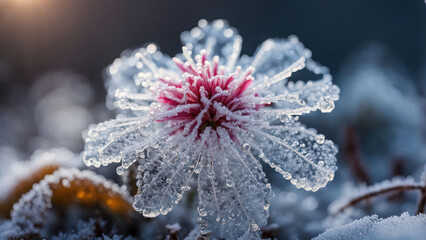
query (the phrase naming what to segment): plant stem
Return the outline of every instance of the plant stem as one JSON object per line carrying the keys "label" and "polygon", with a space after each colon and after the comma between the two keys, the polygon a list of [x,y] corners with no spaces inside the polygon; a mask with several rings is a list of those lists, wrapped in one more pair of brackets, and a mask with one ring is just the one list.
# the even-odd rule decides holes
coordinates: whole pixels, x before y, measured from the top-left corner
{"label": "plant stem", "polygon": [[420,184],[416,185],[404,185],[394,186],[380,190],[381,191],[371,192],[369,193],[355,198],[350,200],[349,202],[337,210],[333,215],[343,211],[347,208],[355,205],[362,201],[366,200],[372,197],[391,192],[396,191],[419,190],[422,192],[421,197],[418,204],[418,208],[417,213],[423,213],[424,207],[426,203],[426,187]]}

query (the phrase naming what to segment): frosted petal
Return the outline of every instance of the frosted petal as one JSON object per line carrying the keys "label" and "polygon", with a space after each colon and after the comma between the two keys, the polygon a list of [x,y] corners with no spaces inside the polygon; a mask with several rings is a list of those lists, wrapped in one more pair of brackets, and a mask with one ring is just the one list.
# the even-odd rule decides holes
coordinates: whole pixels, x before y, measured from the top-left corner
{"label": "frosted petal", "polygon": [[[265,97],[260,97],[255,100],[258,104],[262,104],[277,103],[274,110],[277,115],[299,115],[313,111],[319,110],[325,113],[331,112],[335,106],[334,102],[338,100],[340,90],[337,86],[332,84],[331,78],[326,78],[321,80],[304,82],[303,81],[293,82],[289,82],[285,88],[282,91],[280,95],[272,95]],[[271,111],[271,109],[267,109],[264,111]]]}
{"label": "frosted petal", "polygon": [[291,122],[283,126],[273,126],[262,131],[252,129],[254,143],[253,150],[258,157],[267,163],[285,178],[298,188],[302,188],[309,191],[316,191],[324,186],[334,178],[334,173],[337,169],[335,156],[337,152],[336,146],[329,140],[325,140],[324,136],[316,133],[314,129],[307,129],[299,123],[295,122]]}
{"label": "frosted petal", "polygon": [[[139,192],[135,197],[134,204],[134,208],[146,217],[155,217],[161,214],[166,215],[176,205],[182,197],[184,192],[190,189],[190,181],[195,172],[199,171],[199,167],[201,156],[201,147],[195,148],[191,145],[178,146],[183,142],[179,142],[177,146],[171,146],[171,148],[177,148],[182,150],[178,152],[170,151],[161,151],[166,148],[162,145],[159,151],[150,153],[150,161],[146,162],[144,166],[140,166],[140,170],[143,177],[138,183],[139,188]],[[201,141],[204,143],[209,134],[203,134]],[[188,151],[191,155],[187,155]]]}
{"label": "frosted petal", "polygon": [[295,101],[290,104],[283,103],[283,108],[289,108],[296,111],[300,111],[300,114],[309,112],[310,111],[314,111],[318,109],[322,112],[331,112],[334,108],[334,102],[338,100],[339,98],[340,89],[335,85],[334,86],[331,80],[331,76],[327,75],[328,77],[324,78],[324,79],[312,82],[313,81],[304,82],[300,81],[295,83],[291,82],[287,83],[287,88],[285,89],[290,95],[294,95],[298,96],[299,101]]}
{"label": "frosted petal", "polygon": [[272,195],[270,185],[265,181],[264,174],[257,160],[249,157],[236,146],[226,133],[222,131],[220,134],[224,147],[232,151],[228,153],[223,152],[212,154],[203,160],[202,165],[202,169],[198,179],[199,189],[199,228],[202,234],[210,232],[217,238],[225,238],[236,239],[242,237],[245,239],[258,238],[260,228],[266,224],[268,215],[269,201]]}
{"label": "frosted petal", "polygon": [[[126,159],[122,158],[122,153],[133,152],[139,149],[139,151],[143,151],[147,147],[153,144],[156,142],[155,138],[160,135],[156,135],[146,127],[149,125],[146,119],[134,118],[127,118],[125,119],[116,119],[97,124],[89,128],[85,141],[85,148],[83,154],[83,159],[87,166],[92,166],[99,167],[102,165],[107,165],[114,162],[120,162],[122,159],[133,162],[138,159]],[[128,166],[131,164],[124,163]],[[148,133],[150,137],[146,137]]]}
{"label": "frosted petal", "polygon": [[265,76],[266,77],[270,78],[284,70],[300,59],[303,58],[307,59],[311,57],[311,52],[303,46],[303,45],[295,36],[291,36],[287,39],[269,39],[263,42],[256,51],[254,55],[250,59],[243,60],[247,63],[241,63],[244,65],[250,65],[256,69],[255,73],[255,77],[256,81],[263,81]]}
{"label": "frosted petal", "polygon": [[186,180],[190,177],[188,171],[191,171],[189,161],[195,161],[185,154],[181,154],[181,156],[174,156],[174,154],[166,154],[155,162],[150,162],[150,163],[154,169],[143,174],[143,180],[138,183],[139,187],[139,194],[135,195],[134,204],[133,203],[135,209],[140,212],[146,217],[155,217],[161,214],[166,215],[179,201],[182,197],[184,191],[189,188],[189,181]]}
{"label": "frosted petal", "polygon": [[[122,53],[120,58],[118,58],[108,67],[106,72],[107,76],[106,85],[108,95],[107,98],[107,106],[113,109],[122,109],[121,105],[123,101],[119,102],[123,93],[134,93],[151,94],[149,89],[159,76],[173,77],[177,76],[175,72],[178,72],[179,70],[170,57],[160,52],[158,46],[151,43],[144,47],[133,50],[127,50]],[[144,113],[140,113],[141,115],[145,115]],[[119,92],[117,95],[117,89]]]}

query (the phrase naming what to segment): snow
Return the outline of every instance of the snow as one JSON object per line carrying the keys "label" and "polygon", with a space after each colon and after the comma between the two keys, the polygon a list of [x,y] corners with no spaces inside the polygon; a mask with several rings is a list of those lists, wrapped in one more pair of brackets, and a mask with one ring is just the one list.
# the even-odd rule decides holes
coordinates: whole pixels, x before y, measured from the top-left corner
{"label": "snow", "polygon": [[402,239],[407,240],[424,240],[426,233],[426,214],[420,214],[416,216],[411,216],[407,213],[404,213],[399,216],[393,216],[385,219],[380,218],[376,215],[368,216],[345,225],[329,229],[324,233],[312,239],[314,240],[398,240]]}

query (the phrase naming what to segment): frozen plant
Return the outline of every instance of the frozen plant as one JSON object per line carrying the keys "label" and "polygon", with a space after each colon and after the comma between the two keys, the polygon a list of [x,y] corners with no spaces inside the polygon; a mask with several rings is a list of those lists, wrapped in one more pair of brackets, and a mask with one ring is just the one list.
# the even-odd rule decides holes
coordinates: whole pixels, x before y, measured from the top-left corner
{"label": "frozen plant", "polygon": [[0,163],[7,164],[8,167],[1,171],[0,172],[0,181],[3,185],[0,189],[0,217],[8,216],[11,209],[16,201],[19,200],[20,196],[30,190],[31,190],[33,184],[42,180],[47,175],[51,174],[60,168],[68,168],[79,167],[81,164],[81,159],[67,149],[59,148],[61,149],[39,150],[35,151],[27,161],[21,160],[14,158],[14,152],[1,152],[1,150],[5,151],[4,147],[3,149],[0,149]]}
{"label": "frozen plant", "polygon": [[332,215],[336,215],[344,210],[370,198],[385,194],[392,192],[399,192],[412,190],[416,190],[420,191],[420,195],[417,208],[417,214],[424,213],[424,207],[426,204],[426,165],[420,181],[416,181],[411,177],[402,178],[400,177],[396,177],[390,180],[386,180],[382,182],[369,186],[361,186],[356,189],[352,189],[350,193],[333,202],[329,207],[329,211]]}
{"label": "frozen plant", "polygon": [[[134,208],[146,217],[153,217],[168,214],[191,187],[191,178],[197,174],[198,202],[198,227],[202,235],[233,239],[240,238],[248,239],[259,236],[260,227],[266,225],[272,192],[261,166],[260,160],[266,163],[297,187],[310,191],[316,191],[333,179],[336,168],[336,146],[313,129],[308,129],[297,121],[299,115],[313,111],[330,112],[339,96],[339,88],[332,84],[328,69],[311,60],[311,52],[302,45],[295,36],[284,39],[270,39],[261,44],[253,57],[240,56],[242,37],[223,20],[215,20],[210,24],[205,20],[200,20],[198,26],[180,36],[183,42],[182,53],[172,59],[158,51],[158,47],[153,44],[126,53],[109,67],[108,91],[114,106],[122,110],[117,118],[91,127],[87,133],[83,155],[86,165],[98,167],[119,161],[122,165],[116,169],[120,175],[134,162],[139,161],[138,193],[134,197]],[[302,69],[318,81],[288,81],[293,73]]]}
{"label": "frozen plant", "polygon": [[[49,238],[47,231],[49,223],[48,216],[52,217],[48,210],[56,205],[63,204],[69,204],[79,202],[86,204],[92,203],[93,206],[104,206],[116,215],[129,213],[131,209],[131,204],[129,204],[129,197],[125,189],[99,175],[96,174],[89,170],[81,171],[75,168],[67,169],[62,168],[47,176],[41,181],[33,185],[30,191],[22,195],[18,202],[15,203],[10,214],[11,219],[0,224],[0,239],[44,239]],[[82,236],[86,230],[80,228]],[[68,239],[74,239],[70,234]],[[66,220],[62,217],[62,221]]]}

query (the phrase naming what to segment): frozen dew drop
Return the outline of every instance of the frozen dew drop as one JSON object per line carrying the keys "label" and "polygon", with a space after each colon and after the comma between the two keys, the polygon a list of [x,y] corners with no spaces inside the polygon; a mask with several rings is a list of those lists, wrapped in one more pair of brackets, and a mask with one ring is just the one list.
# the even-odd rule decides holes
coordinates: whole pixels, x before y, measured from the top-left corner
{"label": "frozen dew drop", "polygon": [[319,161],[318,163],[318,167],[319,165],[320,167],[324,166],[324,161]]}
{"label": "frozen dew drop", "polygon": [[195,38],[201,37],[202,32],[201,32],[200,28],[196,27],[192,29],[191,31],[191,35],[194,39]]}
{"label": "frozen dew drop", "polygon": [[283,171],[281,172],[283,176],[286,180],[290,180],[292,177],[290,173],[285,171]]}
{"label": "frozen dew drop", "polygon": [[236,206],[234,206],[228,213],[228,217],[229,219],[233,219],[239,217],[239,215],[240,215]]}
{"label": "frozen dew drop", "polygon": [[124,169],[123,166],[118,166],[120,167],[117,167],[116,171],[118,175],[122,175],[124,173]]}
{"label": "frozen dew drop", "polygon": [[199,230],[202,235],[207,235],[211,233],[212,232],[208,229],[208,225],[206,221],[203,221],[198,223]]}
{"label": "frozen dew drop", "polygon": [[222,29],[223,28],[225,23],[224,22],[223,20],[216,20],[214,24],[214,26],[218,29]]}
{"label": "frozen dew drop", "polygon": [[243,150],[247,152],[250,151],[250,145],[248,143],[244,143],[243,146]]}
{"label": "frozen dew drop", "polygon": [[138,69],[142,69],[143,67],[143,63],[142,62],[138,62],[137,61],[136,66]]}
{"label": "frozen dew drop", "polygon": [[204,205],[201,203],[200,204],[198,207],[198,212],[201,217],[203,217],[207,216],[207,212]]}
{"label": "frozen dew drop", "polygon": [[198,174],[201,172],[201,165],[198,165],[194,170],[195,173]]}
{"label": "frozen dew drop", "polygon": [[230,37],[233,35],[233,30],[229,28],[224,31],[224,36],[229,38]]}
{"label": "frozen dew drop", "polygon": [[257,224],[253,223],[252,222],[251,226],[253,230],[254,231],[258,231],[259,230],[259,226]]}
{"label": "frozen dew drop", "polygon": [[279,118],[281,122],[286,123],[290,122],[291,118],[291,116],[287,115],[283,114],[285,115],[280,115]]}
{"label": "frozen dew drop", "polygon": [[225,218],[224,218],[219,215],[218,215],[216,219],[216,223],[217,222],[223,225],[227,222],[226,221]]}
{"label": "frozen dew drop", "polygon": [[201,29],[202,28],[206,27],[208,23],[206,19],[200,19],[198,23],[198,25]]}
{"label": "frozen dew drop", "polygon": [[267,202],[263,207],[264,210],[267,211],[269,210],[270,206],[269,202],[268,204]]}
{"label": "frozen dew drop", "polygon": [[90,129],[88,132],[88,137],[92,137],[93,138],[98,136],[99,135],[98,131],[97,131],[94,129]]}
{"label": "frozen dew drop", "polygon": [[325,141],[325,136],[323,134],[319,134],[315,136],[315,141],[319,144],[323,144]]}
{"label": "frozen dew drop", "polygon": [[334,173],[332,172],[327,175],[329,176],[327,176],[329,181],[333,180],[334,178]]}
{"label": "frozen dew drop", "polygon": [[70,181],[68,179],[64,179],[62,180],[62,184],[65,188],[69,188],[70,186]]}
{"label": "frozen dew drop", "polygon": [[157,48],[155,44],[149,44],[146,49],[147,49],[147,52],[151,54],[155,53],[157,50]]}
{"label": "frozen dew drop", "polygon": [[228,179],[226,182],[226,186],[230,188],[234,186],[234,182],[232,180]]}
{"label": "frozen dew drop", "polygon": [[320,103],[320,110],[325,113],[331,112],[334,108],[335,106],[334,102],[330,99],[323,99]]}

